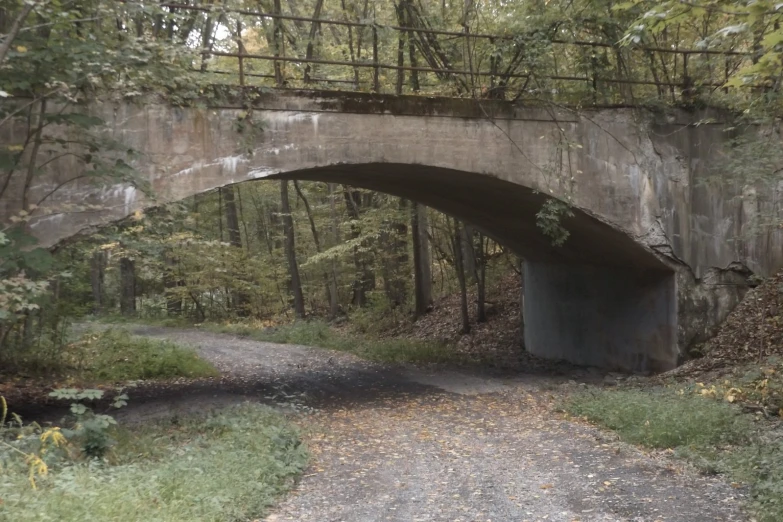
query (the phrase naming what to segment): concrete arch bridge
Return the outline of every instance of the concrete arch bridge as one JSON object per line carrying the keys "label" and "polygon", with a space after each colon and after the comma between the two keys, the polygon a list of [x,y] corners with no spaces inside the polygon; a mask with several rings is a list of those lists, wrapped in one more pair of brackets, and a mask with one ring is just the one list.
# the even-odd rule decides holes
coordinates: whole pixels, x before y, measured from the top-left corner
{"label": "concrete arch bridge", "polygon": [[[135,166],[152,187],[157,200],[153,202],[129,185],[98,188],[74,179],[82,167],[72,157],[50,163],[32,188],[33,198],[65,183],[39,210],[29,226],[45,246],[160,202],[177,200],[226,185],[264,179],[297,179],[343,183],[409,198],[465,220],[522,255],[525,261],[525,342],[532,353],[579,363],[644,371],[671,369],[688,345],[705,337],[742,297],[748,272],[768,274],[781,266],[783,238],[780,232],[742,238],[757,209],[724,187],[699,182],[711,175],[726,138],[723,124],[692,125],[706,115],[683,113],[657,114],[637,109],[600,109],[578,112],[562,109],[526,107],[507,102],[301,91],[258,94],[251,116],[263,129],[252,134],[236,132],[236,120],[246,114],[241,103],[226,102],[219,108],[178,108],[162,103],[96,103],[89,109],[108,123],[107,134],[142,153]],[[562,222],[571,235],[559,248],[536,226],[536,214],[550,194],[573,203],[574,216]],[[68,205],[94,205],[97,211],[60,212]],[[8,217],[15,208],[0,209],[0,217]],[[4,136],[3,140],[19,141],[20,136]]]}

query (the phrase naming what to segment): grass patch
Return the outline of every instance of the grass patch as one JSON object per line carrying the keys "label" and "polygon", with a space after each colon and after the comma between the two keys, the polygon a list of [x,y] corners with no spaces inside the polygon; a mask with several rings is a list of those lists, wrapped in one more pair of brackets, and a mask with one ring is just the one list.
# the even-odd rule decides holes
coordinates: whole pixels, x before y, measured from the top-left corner
{"label": "grass patch", "polygon": [[211,331],[249,337],[259,341],[319,347],[351,353],[368,360],[389,363],[411,363],[415,364],[444,363],[466,364],[472,361],[445,344],[398,339],[375,339],[351,335],[334,330],[326,322],[314,320],[315,321],[300,321],[272,328],[256,328],[247,324],[206,324],[201,327]]}
{"label": "grass patch", "polygon": [[108,314],[106,315],[89,316],[85,318],[88,322],[92,322],[101,324],[124,325],[141,324],[153,326],[172,327],[189,327],[194,325],[193,321],[183,317],[150,317],[128,316],[117,314]]}
{"label": "grass patch", "polygon": [[653,448],[670,448],[675,450],[677,455],[690,461],[706,473],[725,473],[733,480],[750,485],[752,504],[758,522],[770,522],[783,520],[783,435],[769,430],[759,430],[760,424],[750,415],[741,413],[738,407],[706,394],[678,393],[664,389],[645,390],[613,389],[586,391],[570,397],[563,406],[567,412],[614,430],[624,441]]}
{"label": "grass patch", "polygon": [[28,466],[13,451],[0,446],[0,461],[3,465],[0,475],[0,520],[31,521],[91,520],[98,521],[135,520],[173,521],[192,520],[220,522],[250,520],[263,517],[278,495],[290,488],[306,465],[307,453],[295,429],[279,414],[264,406],[247,404],[200,417],[184,417],[119,431],[119,442],[104,461],[63,460],[49,463],[50,473],[37,479],[37,490],[32,488],[28,480]]}
{"label": "grass patch", "polygon": [[191,378],[220,376],[218,370],[209,362],[199,357],[194,349],[163,340],[134,336],[124,329],[112,327],[84,333],[74,340],[55,345],[42,343],[20,352],[0,352],[0,368],[9,375],[20,375],[24,377],[42,377],[59,381],[65,379],[73,383],[91,384],[112,383],[143,379],[164,379],[176,377],[187,377]]}
{"label": "grass patch", "polygon": [[79,340],[69,344],[65,349],[64,362],[70,373],[87,382],[118,382],[143,379],[163,379],[177,377],[209,377],[218,376],[219,372],[212,364],[198,356],[195,350],[175,344],[169,341],[133,336],[127,330],[111,328],[101,331],[85,333]]}
{"label": "grass patch", "polygon": [[672,448],[684,446],[701,446],[745,443],[753,429],[753,423],[730,404],[709,400],[693,395],[678,395],[665,390],[645,391],[641,390],[594,390],[571,398],[566,407],[569,413],[582,417],[616,431],[624,441],[654,448]]}

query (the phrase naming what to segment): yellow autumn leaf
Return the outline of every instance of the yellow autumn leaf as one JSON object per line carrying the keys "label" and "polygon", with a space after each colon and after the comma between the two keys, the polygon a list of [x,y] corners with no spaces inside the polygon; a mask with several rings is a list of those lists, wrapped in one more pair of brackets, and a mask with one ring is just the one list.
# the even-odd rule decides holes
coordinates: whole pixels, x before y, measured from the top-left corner
{"label": "yellow autumn leaf", "polygon": [[21,53],[25,53],[27,52],[27,48],[24,46],[17,46],[16,49],[17,52]]}

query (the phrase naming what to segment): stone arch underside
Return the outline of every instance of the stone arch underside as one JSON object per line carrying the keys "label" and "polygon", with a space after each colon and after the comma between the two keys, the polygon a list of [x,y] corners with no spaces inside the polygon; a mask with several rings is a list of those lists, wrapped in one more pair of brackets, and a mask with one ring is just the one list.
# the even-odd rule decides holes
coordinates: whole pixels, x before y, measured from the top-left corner
{"label": "stone arch underside", "polygon": [[562,246],[556,247],[536,224],[536,216],[547,197],[533,189],[487,176],[461,171],[421,165],[391,164],[345,164],[270,175],[265,179],[290,179],[340,183],[403,197],[429,206],[474,225],[524,258],[524,303],[525,346],[530,352],[548,358],[563,359],[574,363],[645,372],[666,370],[675,367],[679,353],[676,279],[674,271],[647,247],[620,230],[577,208],[573,208],[574,216],[561,222],[570,235]]}

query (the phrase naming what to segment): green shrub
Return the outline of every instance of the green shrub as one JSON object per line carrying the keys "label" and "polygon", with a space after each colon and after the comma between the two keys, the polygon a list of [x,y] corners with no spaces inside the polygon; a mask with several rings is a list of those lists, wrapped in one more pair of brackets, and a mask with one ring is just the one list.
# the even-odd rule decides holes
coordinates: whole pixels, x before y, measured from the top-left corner
{"label": "green shrub", "polygon": [[658,448],[673,448],[681,446],[701,446],[725,444],[739,444],[747,441],[752,431],[752,422],[740,414],[738,408],[729,404],[715,401],[692,395],[678,395],[662,390],[652,391],[630,390],[598,390],[573,396],[566,404],[566,410],[573,415],[581,416],[614,430],[627,442]]}
{"label": "green shrub", "polygon": [[223,522],[262,518],[278,495],[290,487],[307,463],[307,451],[300,441],[297,431],[279,414],[267,407],[256,405],[242,405],[200,417],[186,417],[137,427],[122,434],[109,460],[77,462],[50,468],[48,475],[37,477],[37,491],[30,486],[26,463],[0,448],[0,460],[4,465],[0,478],[3,501],[0,505],[0,519],[19,521],[59,521],[82,520],[101,521],[134,520],[176,521],[190,520]]}
{"label": "green shrub", "polygon": [[351,311],[349,315],[349,321],[353,329],[360,334],[371,335],[377,335],[389,330],[399,324],[402,318],[406,316],[407,311],[403,311],[403,307],[394,307],[383,292],[370,292],[367,297],[368,301],[366,306],[356,308]]}

